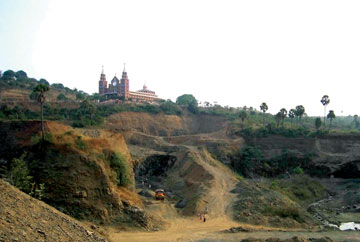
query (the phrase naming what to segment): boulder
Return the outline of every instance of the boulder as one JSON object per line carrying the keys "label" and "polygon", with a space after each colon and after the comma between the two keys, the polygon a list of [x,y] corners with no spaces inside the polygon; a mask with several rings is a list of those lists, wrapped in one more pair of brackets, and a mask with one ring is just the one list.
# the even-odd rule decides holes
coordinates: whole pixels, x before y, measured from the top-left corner
{"label": "boulder", "polygon": [[175,205],[176,208],[185,208],[187,204],[187,200],[186,199],[182,199],[178,201]]}
{"label": "boulder", "polygon": [[138,194],[142,196],[147,197],[149,198],[154,197],[154,193],[153,195],[150,190],[146,189],[142,189],[144,190],[141,190]]}

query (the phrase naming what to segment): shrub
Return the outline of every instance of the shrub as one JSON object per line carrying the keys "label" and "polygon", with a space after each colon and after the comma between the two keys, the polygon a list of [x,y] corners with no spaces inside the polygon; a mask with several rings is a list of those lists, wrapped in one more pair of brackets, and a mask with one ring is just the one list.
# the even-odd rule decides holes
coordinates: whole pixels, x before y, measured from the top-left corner
{"label": "shrub", "polygon": [[[34,145],[38,144],[38,143],[42,142],[42,138],[41,135],[37,134],[37,135],[32,136],[30,140],[31,144]],[[53,135],[51,133],[47,132],[46,132],[44,137],[44,141],[49,143],[53,143]]]}
{"label": "shrub", "polygon": [[115,171],[117,185],[122,186],[127,186],[131,184],[132,183],[130,177],[130,170],[126,161],[126,158],[120,153],[113,153],[110,158],[109,164],[111,168]]}
{"label": "shrub", "polygon": [[160,108],[165,114],[174,115],[181,115],[182,113],[182,111],[180,107],[175,103],[174,103],[170,100],[161,103]]}
{"label": "shrub", "polygon": [[87,148],[87,144],[82,140],[81,136],[78,136],[76,141],[75,142],[76,147],[81,150],[86,150]]}
{"label": "shrub", "polygon": [[7,177],[10,183],[11,184],[15,186],[21,190],[27,193],[29,193],[31,188],[31,182],[32,178],[29,174],[29,170],[27,165],[25,161],[26,153],[23,153],[20,158],[14,158],[11,163],[10,169],[8,173]]}
{"label": "shrub", "polygon": [[271,206],[265,208],[263,212],[263,214],[268,215],[275,216],[273,215],[278,216],[284,218],[291,218],[297,220],[298,222],[302,222],[303,220],[300,216],[300,212],[298,208],[296,207],[290,206],[286,205],[288,206],[279,207],[275,207]]}
{"label": "shrub", "polygon": [[292,170],[292,174],[300,175],[305,173],[304,172],[303,169],[299,166],[298,166]]}

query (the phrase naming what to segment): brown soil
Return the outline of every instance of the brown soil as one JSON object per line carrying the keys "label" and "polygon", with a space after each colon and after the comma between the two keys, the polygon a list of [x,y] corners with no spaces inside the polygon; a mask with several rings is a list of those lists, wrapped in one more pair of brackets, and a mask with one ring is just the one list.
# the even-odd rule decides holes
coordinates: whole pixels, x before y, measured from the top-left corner
{"label": "brown soil", "polygon": [[224,118],[210,115],[185,115],[181,116],[173,115],[155,114],[127,112],[124,112],[112,115],[106,119],[106,124],[103,126],[117,132],[132,131],[136,131],[151,135],[162,136],[168,136],[188,134],[208,133],[218,131],[224,128],[226,123]]}
{"label": "brown soil", "polygon": [[107,241],[96,230],[98,228],[93,229],[47,205],[41,201],[35,199],[20,191],[6,182],[0,179],[0,241],[85,241]]}

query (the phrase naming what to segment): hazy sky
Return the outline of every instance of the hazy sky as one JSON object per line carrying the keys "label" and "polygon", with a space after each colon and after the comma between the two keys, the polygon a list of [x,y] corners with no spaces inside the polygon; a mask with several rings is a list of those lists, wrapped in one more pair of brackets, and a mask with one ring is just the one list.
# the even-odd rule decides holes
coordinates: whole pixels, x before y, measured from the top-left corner
{"label": "hazy sky", "polygon": [[187,93],[193,94],[199,101],[217,101],[220,105],[258,107],[263,102],[267,102],[270,113],[275,113],[282,107],[289,109],[301,104],[309,115],[324,115],[320,99],[326,93],[331,99],[328,109],[333,109],[337,115],[360,114],[358,99],[360,72],[360,1],[311,1],[227,0],[216,1],[204,0],[161,1],[151,0],[106,1],[76,0],[0,0],[0,70],[25,70],[31,77],[47,79],[51,83],[61,82],[66,86],[83,90],[89,93],[97,92],[102,64],[109,82],[116,72],[120,77],[125,62],[129,77],[131,90],[141,89],[144,82],[162,98],[175,100],[177,96]]}

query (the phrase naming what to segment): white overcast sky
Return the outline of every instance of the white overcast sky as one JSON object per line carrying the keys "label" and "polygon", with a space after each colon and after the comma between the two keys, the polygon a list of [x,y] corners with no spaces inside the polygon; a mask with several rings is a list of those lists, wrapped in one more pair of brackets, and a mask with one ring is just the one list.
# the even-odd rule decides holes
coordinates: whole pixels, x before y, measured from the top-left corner
{"label": "white overcast sky", "polygon": [[261,102],[267,102],[270,113],[275,113],[282,107],[289,109],[301,104],[309,115],[315,116],[324,115],[320,99],[325,93],[331,97],[328,110],[333,109],[337,115],[359,114],[358,100],[360,73],[360,1],[318,1],[314,0],[291,1],[223,0],[219,1],[203,0],[160,1],[154,0],[103,1],[80,0],[0,0],[0,70],[25,70],[31,77],[47,79],[51,83],[62,83],[66,86],[83,90],[89,93],[97,92],[101,66],[104,64],[108,82],[112,79],[115,73],[120,76],[125,62],[129,77],[131,90],[141,89],[144,82],[162,98],[176,100],[177,95],[192,94],[200,101],[208,101],[236,107],[251,106],[258,109]]}

